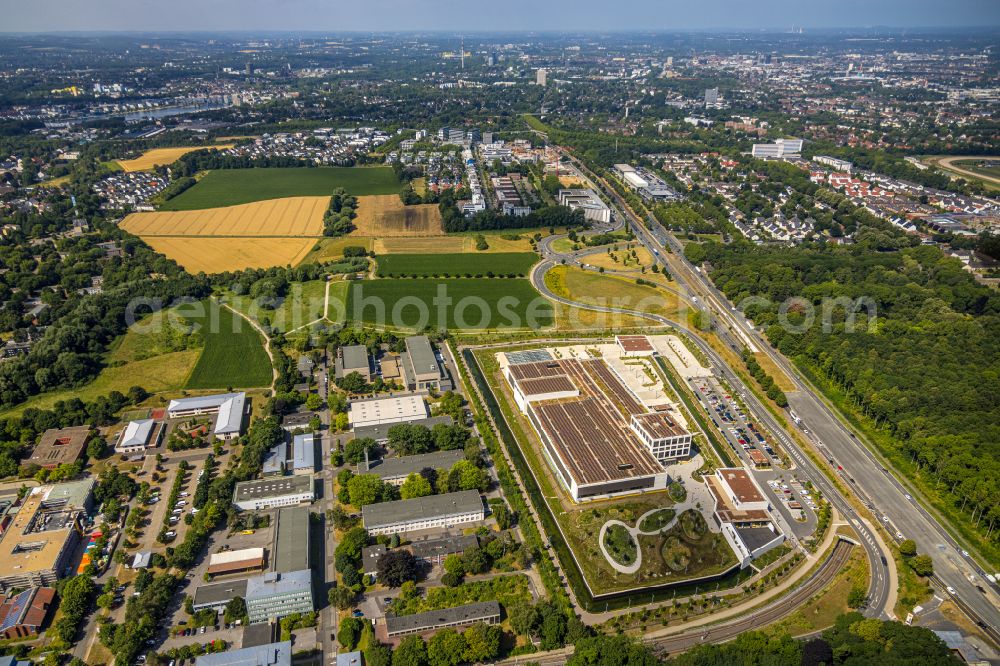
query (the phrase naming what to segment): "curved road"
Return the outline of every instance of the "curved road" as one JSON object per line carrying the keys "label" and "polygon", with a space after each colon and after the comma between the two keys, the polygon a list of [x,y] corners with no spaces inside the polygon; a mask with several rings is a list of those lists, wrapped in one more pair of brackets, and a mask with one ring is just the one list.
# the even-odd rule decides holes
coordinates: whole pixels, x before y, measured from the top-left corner
{"label": "curved road", "polygon": [[[835,467],[839,464],[844,481],[890,532],[916,541],[919,551],[933,556],[937,579],[956,591],[946,593],[994,642],[1000,645],[1000,597],[984,578],[984,571],[942,524],[942,519],[919,504],[906,487],[818,394],[815,388],[802,378],[790,361],[771,347],[764,337],[751,327],[707,277],[684,257],[682,244],[652,217],[643,222],[633,215],[617,192],[606,186],[574,157],[564,152],[577,168],[587,173],[625,218],[637,237],[670,271],[681,287],[704,301],[699,307],[710,305],[716,320],[718,337],[736,351],[748,345],[768,355],[796,386],[796,391],[786,392],[791,408],[802,421],[797,426],[803,435],[828,451]],[[783,444],[799,465],[808,471],[812,479],[847,517],[862,537],[869,554],[874,576],[869,602],[890,615],[893,609],[884,607],[889,600],[889,575],[878,581],[880,575],[893,573],[881,564],[881,557],[891,557],[876,532],[864,525],[861,518],[789,437],[783,437]],[[696,335],[691,337],[728,379],[733,375],[715,352]],[[767,417],[768,425],[778,425],[752,394],[747,391],[747,398],[758,413]],[[743,383],[730,380],[734,390]],[[660,250],[672,248],[672,254]]]}

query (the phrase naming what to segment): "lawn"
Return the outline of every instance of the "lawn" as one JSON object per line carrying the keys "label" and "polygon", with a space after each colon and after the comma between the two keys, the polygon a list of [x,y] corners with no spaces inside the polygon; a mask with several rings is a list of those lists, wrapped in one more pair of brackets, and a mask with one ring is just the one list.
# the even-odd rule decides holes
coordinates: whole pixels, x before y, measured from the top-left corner
{"label": "lawn", "polygon": [[545,280],[546,284],[555,294],[587,304],[624,309],[674,318],[678,315],[678,299],[676,295],[651,286],[637,284],[633,279],[608,275],[565,266],[556,266],[546,273]]}
{"label": "lawn", "polygon": [[[299,328],[325,316],[324,307],[326,280],[315,280],[307,282],[294,282],[289,285],[288,294],[272,307],[262,301],[245,296],[240,296],[227,292],[225,296],[225,302],[262,325],[283,333]],[[330,282],[330,291],[331,311],[335,317],[343,312],[343,302],[348,283],[340,280]]]}
{"label": "lawn", "polygon": [[455,329],[535,329],[550,326],[553,320],[553,305],[538,294],[527,280],[503,278],[439,279],[426,279],[418,280],[389,278],[354,283],[348,288],[347,319],[395,329],[421,330],[427,327]]}
{"label": "lawn", "polygon": [[24,403],[2,413],[3,417],[20,415],[26,408],[51,409],[57,402],[77,398],[88,401],[115,391],[126,393],[133,386],[141,386],[151,393],[178,390],[184,387],[201,354],[203,343],[201,336],[193,333],[183,320],[175,316],[176,310],[149,315],[135,324],[113,344],[105,357],[105,367],[94,380],[78,388],[48,392],[36,396]]}
{"label": "lawn", "polygon": [[400,276],[451,276],[478,277],[494,275],[519,276],[526,276],[531,266],[539,259],[537,254],[529,252],[519,253],[494,253],[478,254],[470,253],[425,255],[421,254],[395,254],[378,257],[378,275],[387,277]]}
{"label": "lawn", "polygon": [[324,263],[342,258],[345,247],[362,247],[367,251],[372,251],[373,239],[368,237],[348,235],[330,238],[323,238],[316,242],[306,257],[302,260],[301,264],[318,263]]}
{"label": "lawn", "polygon": [[192,210],[234,205],[278,198],[300,196],[328,196],[337,188],[343,188],[354,196],[398,193],[400,185],[391,169],[386,167],[327,167],[303,168],[262,168],[217,170],[208,172],[197,184],[161,206],[161,210]]}
{"label": "lawn", "polygon": [[263,340],[259,333],[253,329],[247,321],[212,301],[207,301],[201,314],[196,316],[186,315],[189,320],[201,326],[200,334],[205,341],[205,347],[186,385],[188,389],[247,388],[271,385],[272,367],[263,345]]}

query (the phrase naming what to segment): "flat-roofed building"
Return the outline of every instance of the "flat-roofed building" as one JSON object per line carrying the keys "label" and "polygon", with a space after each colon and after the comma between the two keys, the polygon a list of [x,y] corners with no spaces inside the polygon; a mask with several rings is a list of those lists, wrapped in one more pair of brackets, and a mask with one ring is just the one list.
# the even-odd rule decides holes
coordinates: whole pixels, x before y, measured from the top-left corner
{"label": "flat-roofed building", "polygon": [[[368,438],[372,439],[379,444],[384,444],[388,442],[388,430],[397,423],[392,422],[368,425],[356,427],[353,430],[354,437],[358,439]],[[438,424],[448,425],[453,425],[453,419],[449,416],[445,415],[437,416],[409,421],[407,423],[412,426],[422,426],[432,430]]]}
{"label": "flat-roofed building", "polygon": [[429,470],[449,470],[459,461],[466,457],[462,449],[437,451],[429,453],[381,459],[367,462],[363,461],[358,465],[358,474],[377,474],[384,482],[396,485],[402,485],[408,476],[413,473],[419,474]]}
{"label": "flat-roofed building", "polygon": [[409,548],[414,557],[432,565],[442,564],[445,558],[451,555],[460,555],[469,550],[479,546],[479,541],[476,535],[449,535],[443,537],[414,541],[409,544]]}
{"label": "flat-roofed building", "polygon": [[240,579],[216,583],[199,585],[195,588],[192,607],[195,612],[208,609],[215,610],[222,610],[233,599],[238,597],[246,599],[247,579]]}
{"label": "flat-roofed building", "polygon": [[335,376],[339,379],[343,378],[350,374],[355,372],[361,375],[366,382],[370,382],[372,378],[371,364],[367,347],[360,345],[349,345],[340,347],[337,352],[335,363]]}
{"label": "flat-roofed building", "polygon": [[611,222],[611,213],[610,209],[593,190],[582,188],[580,189],[561,189],[558,194],[559,205],[566,206],[573,210],[582,210],[586,220],[605,224]]}
{"label": "flat-roofed building", "polygon": [[306,433],[293,436],[292,451],[293,454],[291,466],[293,475],[312,475],[316,470],[316,450],[318,441],[318,437],[312,433]]}
{"label": "flat-roofed building", "polygon": [[210,577],[228,575],[258,571],[262,571],[266,565],[265,549],[261,547],[224,551],[212,554],[209,559],[209,564],[206,572]]}
{"label": "flat-roofed building", "polygon": [[662,464],[668,461],[688,457],[691,451],[692,435],[666,412],[651,412],[642,414],[636,414],[632,416],[630,426],[654,457]]}
{"label": "flat-roofed building", "polygon": [[287,443],[282,440],[276,444],[265,454],[265,458],[262,462],[262,476],[267,477],[284,475],[287,461]]}
{"label": "flat-roofed building", "polygon": [[54,604],[56,589],[49,587],[33,587],[8,596],[0,604],[0,637],[6,640],[11,640],[37,636],[41,631]]}
{"label": "flat-roofed building", "polygon": [[414,390],[439,389],[442,378],[442,373],[432,346],[427,336],[410,336],[405,339],[406,353],[401,356],[403,371],[409,388]]}
{"label": "flat-roofed building", "polygon": [[240,510],[251,511],[299,505],[313,502],[315,498],[315,492],[313,475],[307,474],[297,476],[275,477],[241,482],[237,483],[234,492],[234,503]]}
{"label": "flat-roofed building", "polygon": [[769,510],[769,504],[763,493],[748,471],[742,468],[721,468],[716,470],[715,475],[720,481],[734,507],[742,511]]}
{"label": "flat-roofed building", "polygon": [[[509,364],[504,358],[501,368],[521,407],[539,436],[546,460],[572,498],[579,501],[666,488],[668,476],[664,468],[631,430],[622,410],[630,415],[646,413],[646,408],[602,359],[565,359]],[[519,391],[523,397],[525,383],[534,380],[556,378],[565,389],[566,378],[580,394],[572,397],[567,389],[561,396],[539,400],[517,399]]]}
{"label": "flat-roofed building", "polygon": [[421,634],[439,630],[445,628],[466,626],[478,623],[493,624],[499,624],[501,609],[496,600],[481,602],[476,602],[446,609],[401,616],[385,616],[385,626],[387,637],[392,638],[414,634]]}
{"label": "flat-roofed building", "polygon": [[144,453],[147,448],[153,448],[159,445],[162,440],[165,429],[164,424],[151,419],[145,419],[134,421],[130,421],[120,434],[115,444],[116,453],[124,455]]}
{"label": "flat-roofed building", "polygon": [[408,394],[396,396],[363,400],[355,400],[350,403],[348,416],[350,423],[354,427],[382,424],[390,424],[414,421],[429,417],[427,405],[422,394]]}
{"label": "flat-roofed building", "polygon": [[216,415],[213,431],[214,436],[220,439],[227,440],[239,437],[242,433],[247,411],[246,393],[239,392],[171,400],[168,406],[168,417],[173,418],[179,418],[203,415]]}
{"label": "flat-roofed building", "polygon": [[291,666],[292,658],[292,651],[291,640],[277,643],[243,648],[236,650],[207,654],[196,657],[194,666]]}
{"label": "flat-roofed building", "polygon": [[23,461],[21,465],[37,465],[45,469],[54,469],[60,465],[73,463],[81,458],[85,449],[91,430],[89,426],[74,427],[58,429],[50,429],[45,431],[27,459]]}
{"label": "flat-roofed building", "polygon": [[474,489],[439,495],[367,505],[362,508],[362,516],[364,527],[373,535],[398,533],[477,522],[485,520],[485,509],[480,493]]}
{"label": "flat-roofed building", "polygon": [[309,613],[315,610],[313,604],[311,571],[307,569],[293,572],[270,572],[248,579],[245,600],[250,623],[275,621],[294,613]]}
{"label": "flat-roofed building", "polygon": [[386,554],[387,550],[385,546],[381,544],[376,544],[362,549],[361,557],[362,559],[362,572],[376,578],[378,569],[378,564],[382,556]]}
{"label": "flat-roofed building", "polygon": [[285,414],[282,418],[282,427],[286,432],[291,433],[297,430],[302,431],[310,429],[313,419],[318,417],[317,413],[302,407],[291,413]]}
{"label": "flat-roofed building", "polygon": [[0,540],[0,589],[21,588],[36,586],[52,586],[68,570],[80,535],[84,513],[90,508],[94,479],[35,487],[22,499]]}
{"label": "flat-roofed building", "polygon": [[386,382],[393,382],[398,381],[401,383],[406,381],[402,371],[400,360],[400,356],[396,355],[385,355],[378,361],[382,379]]}
{"label": "flat-roofed building", "polygon": [[310,532],[309,511],[304,507],[289,507],[279,509],[275,520],[274,541],[272,551],[272,570],[279,572],[289,572],[307,569],[311,568],[310,557]]}

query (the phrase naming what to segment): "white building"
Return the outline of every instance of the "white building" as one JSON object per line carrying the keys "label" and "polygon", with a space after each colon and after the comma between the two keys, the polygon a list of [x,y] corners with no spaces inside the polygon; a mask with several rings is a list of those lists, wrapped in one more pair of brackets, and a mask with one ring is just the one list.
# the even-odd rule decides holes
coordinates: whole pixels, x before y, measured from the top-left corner
{"label": "white building", "polygon": [[586,220],[605,224],[611,222],[611,212],[609,208],[592,189],[561,189],[558,194],[558,205],[566,206],[573,210],[582,209]]}
{"label": "white building", "polygon": [[476,489],[438,495],[433,495],[414,499],[380,503],[367,505],[362,508],[363,525],[371,535],[389,534],[444,527],[477,522],[485,519],[485,509],[480,493]]}
{"label": "white building", "polygon": [[126,455],[144,453],[147,448],[158,446],[165,430],[159,423],[152,419],[146,419],[137,421],[131,421],[121,433],[114,447],[117,454]]}
{"label": "white building", "polygon": [[754,144],[751,153],[753,157],[762,159],[773,158],[797,158],[802,149],[803,139],[785,138],[779,138],[774,143],[760,144]]}
{"label": "white building", "polygon": [[536,84],[543,87],[547,85],[547,71],[541,68],[536,71]]}
{"label": "white building", "polygon": [[238,508],[245,511],[254,511],[305,504],[313,502],[315,498],[313,474],[303,474],[298,476],[276,477],[247,481],[237,483],[234,492],[234,505]]}
{"label": "white building", "polygon": [[653,456],[662,464],[668,461],[689,457],[691,448],[692,435],[667,413],[663,412],[651,412],[632,416],[630,426]]}
{"label": "white building", "polygon": [[209,414],[217,414],[213,430],[213,434],[220,439],[227,440],[239,437],[242,433],[247,409],[246,393],[240,392],[171,400],[168,406],[168,414],[170,418],[179,418]]}
{"label": "white building", "polygon": [[349,422],[354,427],[387,423],[399,423],[428,418],[428,409],[422,395],[418,394],[407,395],[352,401],[349,407]]}

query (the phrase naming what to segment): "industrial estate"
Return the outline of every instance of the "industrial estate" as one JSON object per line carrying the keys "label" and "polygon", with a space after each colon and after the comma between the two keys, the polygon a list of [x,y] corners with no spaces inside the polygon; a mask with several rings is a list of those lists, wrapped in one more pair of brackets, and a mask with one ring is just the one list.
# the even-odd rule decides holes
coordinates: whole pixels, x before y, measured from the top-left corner
{"label": "industrial estate", "polygon": [[1000,228],[996,32],[979,27],[965,31],[729,32],[591,35],[146,35],[7,34],[0,39],[0,518],[0,654],[7,664],[154,666],[458,666],[462,664],[1000,664],[1000,489],[997,485]]}

